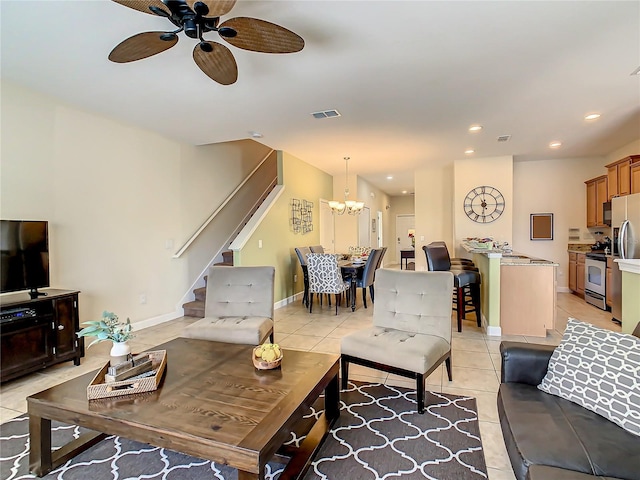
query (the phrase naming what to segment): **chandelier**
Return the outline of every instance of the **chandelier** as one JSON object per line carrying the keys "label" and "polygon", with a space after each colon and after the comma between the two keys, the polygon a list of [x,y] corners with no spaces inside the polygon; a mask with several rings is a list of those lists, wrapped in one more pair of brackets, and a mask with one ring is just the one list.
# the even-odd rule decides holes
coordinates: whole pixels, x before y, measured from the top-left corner
{"label": "chandelier", "polygon": [[359,215],[362,211],[364,207],[364,202],[358,201],[348,200],[349,193],[348,182],[348,162],[351,157],[344,157],[346,165],[344,198],[343,202],[334,200],[328,203],[334,214],[341,215],[346,212],[350,215]]}

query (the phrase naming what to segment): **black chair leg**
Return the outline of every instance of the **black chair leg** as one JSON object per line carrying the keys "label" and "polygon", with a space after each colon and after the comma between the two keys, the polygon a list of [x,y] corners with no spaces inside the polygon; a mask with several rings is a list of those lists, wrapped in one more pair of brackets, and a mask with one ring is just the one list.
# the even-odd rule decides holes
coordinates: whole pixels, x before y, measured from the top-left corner
{"label": "black chair leg", "polygon": [[425,381],[424,374],[416,374],[416,379],[417,401],[417,408],[419,414],[423,414],[425,410]]}
{"label": "black chair leg", "polygon": [[458,332],[462,332],[462,321],[464,309],[464,291],[463,287],[456,287],[457,293],[457,322]]}
{"label": "black chair leg", "polygon": [[366,295],[366,288],[362,288],[363,302],[364,308],[367,308]]}
{"label": "black chair leg", "polygon": [[475,285],[471,287],[471,292],[473,300],[477,322],[477,326],[480,327],[482,326],[481,309],[481,294],[479,285]]}
{"label": "black chair leg", "polygon": [[369,286],[369,289],[371,301],[372,305],[374,302],[374,288],[373,284]]}
{"label": "black chair leg", "polygon": [[309,304],[309,312],[312,313],[313,301],[313,293],[310,293],[309,295],[310,299]]}
{"label": "black chair leg", "polygon": [[338,308],[340,304],[340,295],[342,294],[335,294],[335,304],[336,316],[338,313]]}
{"label": "black chair leg", "polygon": [[449,355],[449,357],[445,359],[445,364],[448,376],[448,380],[451,381],[452,381],[452,369],[451,358]]}
{"label": "black chair leg", "polygon": [[341,358],[341,373],[342,377],[341,380],[342,384],[342,388],[343,390],[348,388],[348,369],[349,363],[343,355]]}

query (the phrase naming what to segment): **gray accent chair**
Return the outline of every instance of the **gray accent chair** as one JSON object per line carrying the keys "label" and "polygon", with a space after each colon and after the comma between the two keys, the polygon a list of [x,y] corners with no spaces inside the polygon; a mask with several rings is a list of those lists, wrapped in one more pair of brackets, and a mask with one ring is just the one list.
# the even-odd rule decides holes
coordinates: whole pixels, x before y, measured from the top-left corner
{"label": "gray accent chair", "polygon": [[454,280],[452,272],[432,272],[378,269],[375,280],[376,300],[373,313],[373,326],[342,337],[341,349],[342,389],[347,389],[349,362],[415,379],[417,392],[417,411],[422,414],[425,409],[425,380],[441,363],[445,361],[449,380],[452,381],[451,362],[451,306]]}
{"label": "gray accent chair", "polygon": [[238,344],[257,345],[265,342],[269,338],[273,343],[274,291],[275,268],[271,266],[252,266],[242,267],[214,266],[209,269],[208,275],[204,318],[186,327],[182,333],[183,337]]}

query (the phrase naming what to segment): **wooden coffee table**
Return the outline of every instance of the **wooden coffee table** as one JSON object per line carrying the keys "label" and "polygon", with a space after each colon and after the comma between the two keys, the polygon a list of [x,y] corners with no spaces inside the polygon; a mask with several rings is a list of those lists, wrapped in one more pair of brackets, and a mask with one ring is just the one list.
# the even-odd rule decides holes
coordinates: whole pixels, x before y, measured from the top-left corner
{"label": "wooden coffee table", "polygon": [[[266,465],[270,460],[289,461],[280,479],[301,478],[307,470],[314,455],[339,415],[339,355],[335,355],[285,350],[281,368],[263,371],[254,369],[251,358],[252,347],[193,339],[179,338],[153,348],[167,351],[167,367],[162,382],[156,391],[106,399],[87,400],[86,389],[96,372],[84,375],[29,397],[28,402],[30,445],[30,471],[41,477],[108,435],[116,435],[238,468],[238,480],[264,479]],[[296,424],[324,390],[325,396],[325,410],[298,449],[282,447]],[[55,451],[51,451],[51,420],[83,426],[93,431]]]}

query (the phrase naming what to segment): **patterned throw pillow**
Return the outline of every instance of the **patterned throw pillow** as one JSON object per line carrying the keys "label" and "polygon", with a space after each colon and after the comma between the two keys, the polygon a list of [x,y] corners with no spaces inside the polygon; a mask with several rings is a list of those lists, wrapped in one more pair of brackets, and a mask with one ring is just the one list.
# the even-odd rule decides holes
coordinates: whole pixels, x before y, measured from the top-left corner
{"label": "patterned throw pillow", "polygon": [[640,436],[640,339],[628,334],[616,333],[570,318],[561,342],[552,355],[550,360],[547,374],[538,386],[540,390],[569,400],[608,419],[633,434]]}

